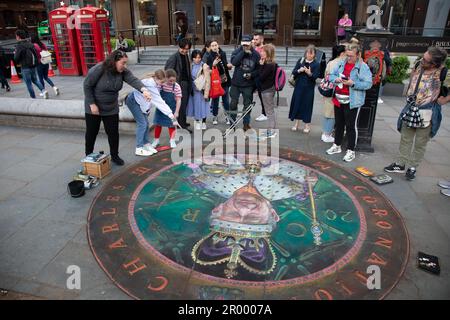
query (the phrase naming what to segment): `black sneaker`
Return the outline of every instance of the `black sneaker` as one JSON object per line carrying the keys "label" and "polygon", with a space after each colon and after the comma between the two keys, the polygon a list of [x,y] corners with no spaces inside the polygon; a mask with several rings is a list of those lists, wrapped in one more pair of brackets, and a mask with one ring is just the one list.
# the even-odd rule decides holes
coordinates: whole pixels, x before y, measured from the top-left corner
{"label": "black sneaker", "polygon": [[391,173],[405,173],[405,167],[404,165],[402,166],[396,163],[393,163],[388,166],[384,168],[384,171]]}
{"label": "black sneaker", "polygon": [[120,166],[124,165],[124,160],[122,159],[117,155],[118,156],[112,156],[111,158],[112,162],[113,162],[118,165]]}
{"label": "black sneaker", "polygon": [[414,180],[415,178],[416,173],[416,169],[413,167],[409,168],[408,168],[406,172],[405,176],[407,180]]}

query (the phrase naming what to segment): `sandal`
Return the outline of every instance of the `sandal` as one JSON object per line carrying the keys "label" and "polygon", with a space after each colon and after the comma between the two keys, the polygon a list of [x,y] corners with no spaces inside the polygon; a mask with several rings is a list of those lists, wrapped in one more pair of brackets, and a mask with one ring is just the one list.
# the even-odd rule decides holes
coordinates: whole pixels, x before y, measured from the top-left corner
{"label": "sandal", "polygon": [[305,127],[303,130],[303,132],[307,134],[310,133],[310,129],[311,131],[310,127]]}
{"label": "sandal", "polygon": [[291,128],[291,131],[298,131],[298,127],[294,126]]}

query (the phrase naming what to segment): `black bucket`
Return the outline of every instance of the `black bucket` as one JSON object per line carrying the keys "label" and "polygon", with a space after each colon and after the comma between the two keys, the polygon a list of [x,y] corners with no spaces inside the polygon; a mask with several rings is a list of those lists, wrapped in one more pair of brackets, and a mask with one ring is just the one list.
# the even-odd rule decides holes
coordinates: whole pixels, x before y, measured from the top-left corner
{"label": "black bucket", "polygon": [[77,198],[82,196],[86,193],[85,192],[84,182],[79,180],[72,180],[68,185],[68,191],[71,196],[75,198]]}

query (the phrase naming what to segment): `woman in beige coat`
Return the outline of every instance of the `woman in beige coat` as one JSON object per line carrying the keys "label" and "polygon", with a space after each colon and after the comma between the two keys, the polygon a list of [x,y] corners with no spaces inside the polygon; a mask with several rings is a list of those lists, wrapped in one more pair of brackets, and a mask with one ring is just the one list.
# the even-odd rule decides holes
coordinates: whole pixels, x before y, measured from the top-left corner
{"label": "woman in beige coat", "polygon": [[[334,114],[334,105],[332,101],[332,97],[322,97],[323,99],[324,110],[323,125],[323,132],[321,138],[322,141],[328,143],[334,143],[334,138],[332,135],[335,123]],[[325,72],[325,79],[327,79],[332,70],[337,66],[342,59],[345,59],[345,55],[346,49],[344,45],[338,45],[333,48],[333,54],[332,58],[328,63]]]}

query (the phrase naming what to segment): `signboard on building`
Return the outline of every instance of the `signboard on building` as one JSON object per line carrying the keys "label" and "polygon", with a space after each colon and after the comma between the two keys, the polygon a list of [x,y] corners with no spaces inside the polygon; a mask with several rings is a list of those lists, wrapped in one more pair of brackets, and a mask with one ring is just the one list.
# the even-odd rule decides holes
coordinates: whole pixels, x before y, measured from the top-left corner
{"label": "signboard on building", "polygon": [[445,49],[450,54],[450,37],[428,37],[398,36],[394,36],[390,38],[388,49],[392,52],[397,52],[420,53],[424,53],[428,47],[435,46],[439,46]]}

